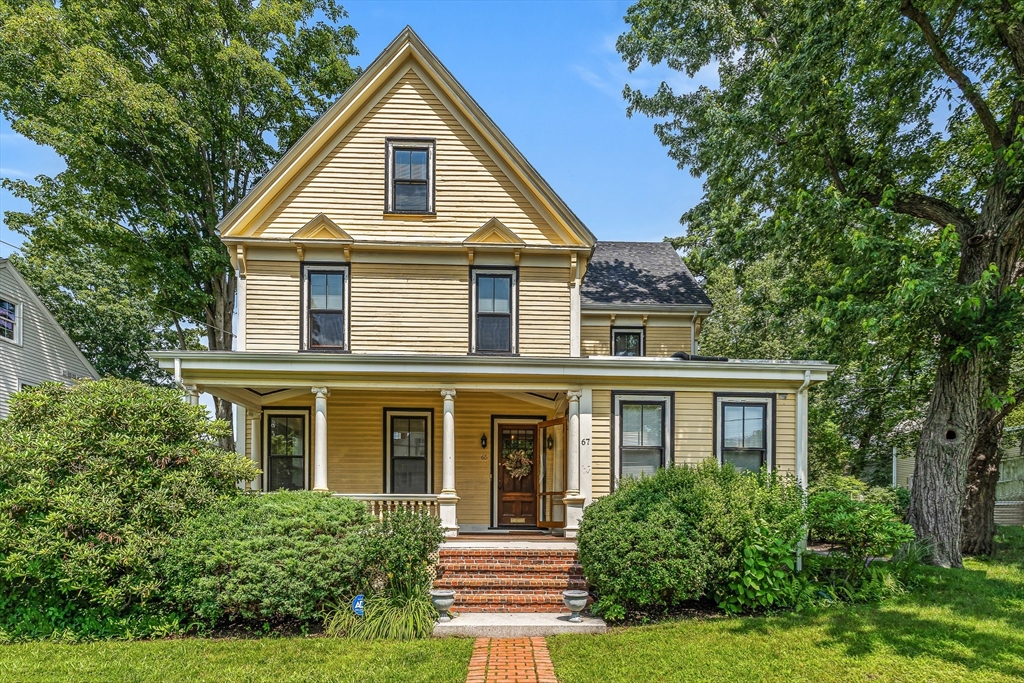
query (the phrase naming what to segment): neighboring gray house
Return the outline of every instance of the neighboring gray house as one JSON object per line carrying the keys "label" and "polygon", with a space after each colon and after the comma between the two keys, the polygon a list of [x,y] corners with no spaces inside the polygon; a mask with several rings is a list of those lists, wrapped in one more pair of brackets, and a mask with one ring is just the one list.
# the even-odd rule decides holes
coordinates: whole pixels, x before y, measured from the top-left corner
{"label": "neighboring gray house", "polygon": [[46,381],[61,381],[69,384],[77,379],[99,379],[98,373],[47,310],[34,291],[7,259],[0,258],[0,418],[7,416],[9,396],[27,386],[33,386]]}

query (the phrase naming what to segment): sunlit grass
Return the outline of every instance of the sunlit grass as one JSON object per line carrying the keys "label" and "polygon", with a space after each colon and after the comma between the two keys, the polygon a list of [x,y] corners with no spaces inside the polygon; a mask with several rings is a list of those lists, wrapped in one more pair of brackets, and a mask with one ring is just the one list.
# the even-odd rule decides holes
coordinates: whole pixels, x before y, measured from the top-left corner
{"label": "sunlit grass", "polygon": [[929,569],[926,581],[913,593],[885,603],[823,610],[812,614],[754,618],[688,620],[643,627],[616,630],[604,636],[561,636],[548,640],[558,679],[564,683],[600,681],[787,681],[1024,681],[1024,529],[1001,529],[999,556],[989,560],[968,560],[965,570]]}

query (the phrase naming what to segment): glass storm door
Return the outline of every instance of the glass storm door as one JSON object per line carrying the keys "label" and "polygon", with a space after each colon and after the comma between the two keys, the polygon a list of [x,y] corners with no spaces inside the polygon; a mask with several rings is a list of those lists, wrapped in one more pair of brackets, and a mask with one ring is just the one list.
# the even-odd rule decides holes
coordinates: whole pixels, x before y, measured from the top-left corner
{"label": "glass storm door", "polygon": [[566,456],[565,452],[566,434],[566,421],[564,417],[540,423],[538,427],[540,435],[538,477],[538,526],[546,528],[565,528],[565,508],[563,500],[566,484]]}

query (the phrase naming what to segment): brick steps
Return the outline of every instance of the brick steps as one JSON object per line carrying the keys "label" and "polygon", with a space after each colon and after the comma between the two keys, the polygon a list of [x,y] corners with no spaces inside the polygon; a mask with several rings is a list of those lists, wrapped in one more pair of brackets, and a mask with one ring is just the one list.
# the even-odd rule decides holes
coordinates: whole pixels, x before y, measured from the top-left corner
{"label": "brick steps", "polygon": [[562,590],[587,588],[575,550],[557,549],[548,550],[542,549],[463,548],[452,546],[440,550],[438,578],[434,582],[434,588],[455,590],[456,594],[453,610],[457,612],[517,612],[560,613],[566,611],[562,599]]}

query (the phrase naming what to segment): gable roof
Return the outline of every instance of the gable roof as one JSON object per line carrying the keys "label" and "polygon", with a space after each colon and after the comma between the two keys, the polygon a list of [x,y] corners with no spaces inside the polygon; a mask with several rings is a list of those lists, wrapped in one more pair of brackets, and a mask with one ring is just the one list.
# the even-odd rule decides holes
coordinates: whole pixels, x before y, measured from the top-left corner
{"label": "gable roof", "polygon": [[261,217],[287,197],[288,191],[315,169],[317,160],[332,144],[338,135],[391,78],[408,69],[410,60],[421,70],[431,88],[435,88],[449,100],[485,149],[556,229],[568,236],[567,242],[590,248],[596,243],[596,238],[429,49],[408,25],[343,94],[282,157],[267,174],[219,223],[220,236],[227,241],[248,237]]}
{"label": "gable roof", "polygon": [[646,306],[701,307],[710,308],[711,302],[673,247],[667,242],[602,242],[596,246],[581,287],[581,303],[583,307],[623,306],[640,305]]}
{"label": "gable roof", "polygon": [[50,313],[35,291],[27,282],[10,261],[5,258],[0,258],[0,270],[6,269],[12,276],[22,291],[23,295],[33,302],[42,315],[43,319],[56,331],[59,337],[82,364],[86,371],[95,379],[100,379],[99,374],[89,360],[84,356],[80,350]]}

